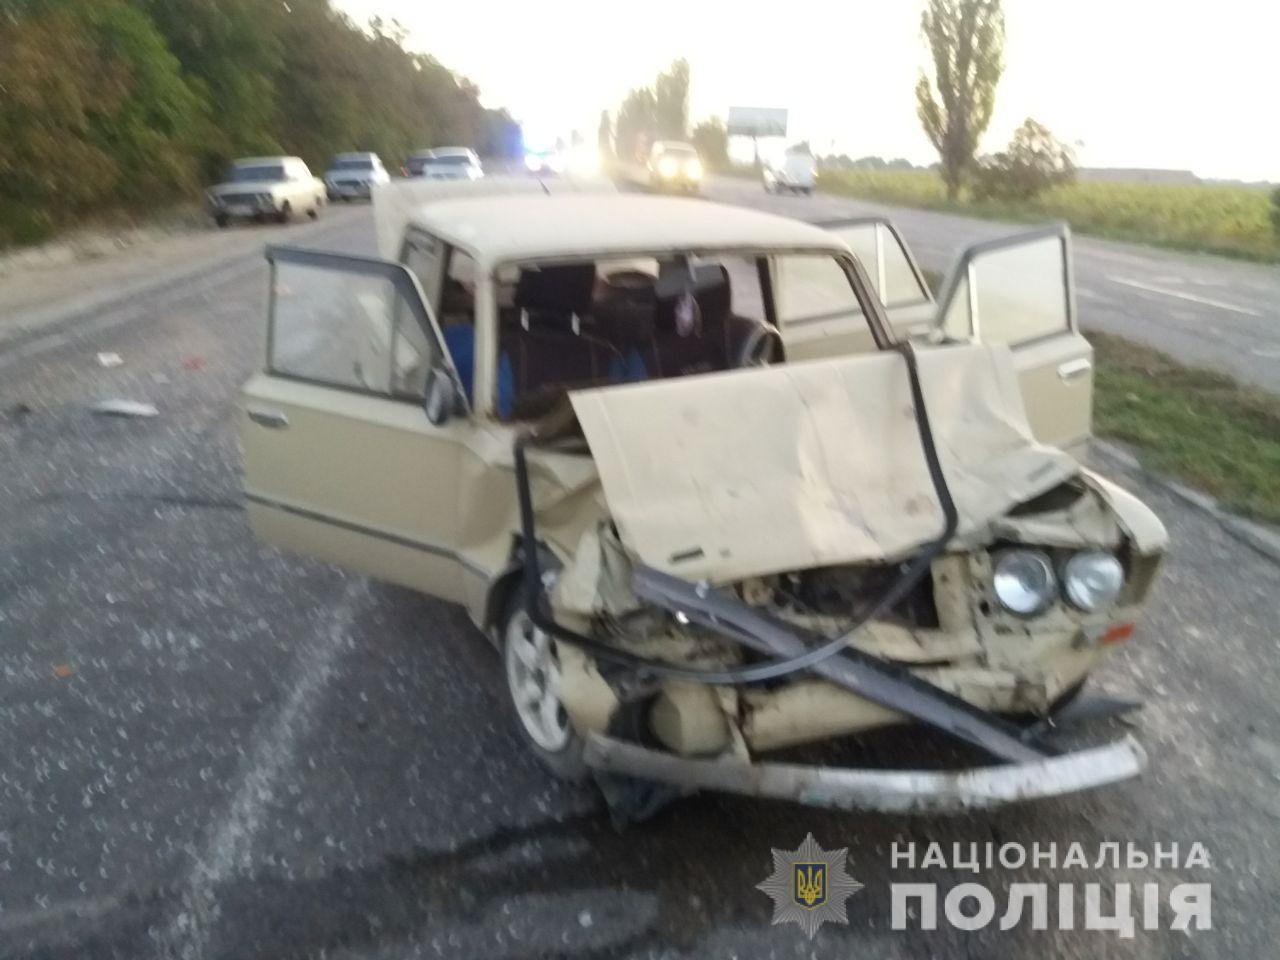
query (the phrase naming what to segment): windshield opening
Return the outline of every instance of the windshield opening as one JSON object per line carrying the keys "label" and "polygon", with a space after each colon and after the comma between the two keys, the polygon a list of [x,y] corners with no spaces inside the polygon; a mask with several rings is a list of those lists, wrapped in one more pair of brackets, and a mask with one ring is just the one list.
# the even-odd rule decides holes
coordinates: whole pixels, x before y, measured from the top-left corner
{"label": "windshield opening", "polygon": [[331,165],[331,170],[336,171],[370,171],[374,169],[375,165],[373,161],[369,159],[350,159],[346,160],[337,160]]}
{"label": "windshield opening", "polygon": [[763,258],[733,254],[694,255],[673,253],[660,256],[630,256],[566,263],[522,264],[497,271],[495,297],[499,307],[499,345],[496,411],[503,420],[537,420],[561,406],[572,390],[731,370],[744,365],[744,352],[753,339],[778,335],[767,316],[761,278],[765,270]]}

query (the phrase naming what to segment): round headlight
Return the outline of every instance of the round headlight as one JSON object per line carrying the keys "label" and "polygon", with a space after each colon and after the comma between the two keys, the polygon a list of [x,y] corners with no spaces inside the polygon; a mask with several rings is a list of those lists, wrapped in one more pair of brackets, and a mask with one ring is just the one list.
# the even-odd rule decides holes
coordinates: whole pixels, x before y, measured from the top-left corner
{"label": "round headlight", "polygon": [[669,156],[664,156],[659,160],[658,167],[659,174],[665,178],[674,178],[679,172],[679,164],[676,158]]}
{"label": "round headlight", "polygon": [[1114,602],[1123,587],[1124,573],[1122,565],[1113,555],[1100,551],[1085,551],[1076,554],[1069,559],[1063,569],[1063,586],[1066,597],[1071,604],[1083,611],[1092,612],[1105,608]]}
{"label": "round headlight", "polygon": [[1056,580],[1051,562],[1043,552],[1028,550],[1010,550],[1001,554],[996,562],[993,573],[993,588],[997,599],[1006,609],[1021,616],[1030,616],[1041,612],[1051,604],[1056,594]]}

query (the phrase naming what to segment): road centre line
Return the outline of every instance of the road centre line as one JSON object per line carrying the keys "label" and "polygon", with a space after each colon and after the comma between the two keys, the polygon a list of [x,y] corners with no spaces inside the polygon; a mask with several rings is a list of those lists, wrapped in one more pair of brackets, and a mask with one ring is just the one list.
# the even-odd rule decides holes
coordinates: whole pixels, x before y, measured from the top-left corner
{"label": "road centre line", "polygon": [[270,804],[274,801],[280,781],[292,770],[298,739],[303,735],[343,652],[347,649],[349,632],[356,612],[367,597],[364,580],[350,583],[332,616],[332,628],[299,658],[300,670],[284,704],[268,726],[255,733],[244,778],[225,815],[217,823],[183,885],[179,908],[159,938],[160,956],[166,960],[204,960],[220,913],[218,889],[222,883],[249,869],[253,846]]}
{"label": "road centre line", "polygon": [[1260,312],[1247,308],[1191,294],[1162,287],[1150,285],[1128,278],[1111,275],[1106,278],[1112,282],[1145,291],[1185,300],[1249,316],[1258,317],[1263,316]]}

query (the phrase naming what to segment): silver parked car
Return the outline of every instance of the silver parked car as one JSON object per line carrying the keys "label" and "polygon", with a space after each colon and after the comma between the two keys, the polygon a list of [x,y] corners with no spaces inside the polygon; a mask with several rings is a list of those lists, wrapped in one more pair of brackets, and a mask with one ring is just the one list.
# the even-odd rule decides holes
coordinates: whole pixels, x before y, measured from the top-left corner
{"label": "silver parked car", "polygon": [[209,189],[207,193],[207,203],[210,213],[219,227],[226,227],[233,218],[264,220],[270,218],[282,223],[287,222],[296,214],[304,214],[316,219],[327,198],[324,183],[313,176],[304,161],[296,157],[262,157],[237,160],[233,165],[226,181]]}
{"label": "silver parked car", "polygon": [[435,180],[479,180],[485,175],[479,158],[473,149],[463,147],[443,147],[435,149],[415,152],[407,159],[404,170],[406,177],[420,177]]}
{"label": "silver parked car", "polygon": [[335,156],[324,176],[328,199],[333,200],[349,200],[353,198],[371,199],[373,186],[390,182],[390,177],[378,155],[372,152],[343,153]]}

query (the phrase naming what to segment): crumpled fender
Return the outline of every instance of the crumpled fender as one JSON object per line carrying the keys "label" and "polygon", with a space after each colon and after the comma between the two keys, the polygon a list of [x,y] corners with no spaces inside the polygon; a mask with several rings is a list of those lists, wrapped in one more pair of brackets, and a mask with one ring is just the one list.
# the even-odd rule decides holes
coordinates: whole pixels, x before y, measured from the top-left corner
{"label": "crumpled fender", "polygon": [[1153,511],[1135,496],[1113,482],[1090,470],[1083,469],[1081,475],[1086,484],[1100,495],[1115,514],[1117,520],[1136,551],[1146,555],[1163,553],[1170,541],[1166,528]]}

